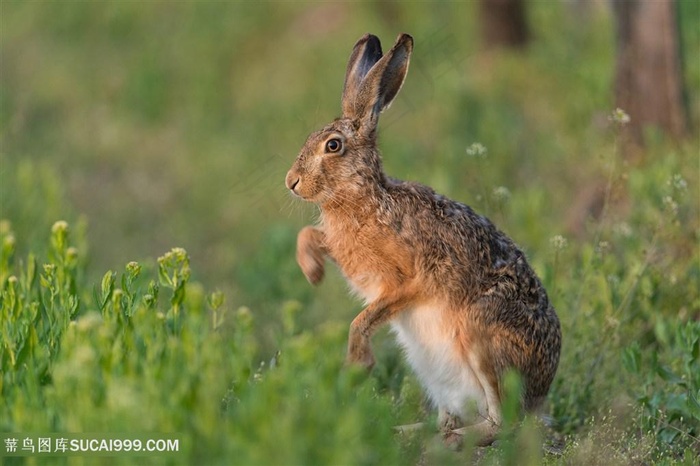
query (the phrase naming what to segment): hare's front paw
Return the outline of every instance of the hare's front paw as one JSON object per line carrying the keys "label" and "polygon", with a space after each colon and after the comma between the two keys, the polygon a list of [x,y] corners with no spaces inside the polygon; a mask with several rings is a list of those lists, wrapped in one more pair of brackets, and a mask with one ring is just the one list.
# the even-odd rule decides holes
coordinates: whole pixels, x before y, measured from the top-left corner
{"label": "hare's front paw", "polygon": [[302,271],[310,283],[314,285],[318,284],[324,278],[324,251],[322,243],[322,233],[318,230],[312,227],[305,227],[299,233],[297,240],[297,261]]}
{"label": "hare's front paw", "polygon": [[297,257],[298,264],[308,281],[313,285],[315,285],[322,281],[324,274],[324,265],[323,258],[309,251],[300,252]]}
{"label": "hare's front paw", "polygon": [[375,360],[372,351],[369,339],[362,338],[355,341],[351,340],[349,343],[346,361],[346,365],[358,365],[368,370],[371,370],[375,364]]}

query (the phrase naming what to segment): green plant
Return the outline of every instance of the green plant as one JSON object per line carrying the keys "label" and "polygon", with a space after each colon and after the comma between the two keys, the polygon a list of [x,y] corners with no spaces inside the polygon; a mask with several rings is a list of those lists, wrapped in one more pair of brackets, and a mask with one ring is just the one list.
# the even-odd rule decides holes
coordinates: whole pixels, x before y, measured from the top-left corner
{"label": "green plant", "polygon": [[629,387],[629,391],[639,408],[638,427],[642,433],[651,435],[656,441],[658,455],[679,453],[687,450],[700,456],[700,322],[682,322],[661,316],[654,322],[652,351],[643,352],[638,341],[625,348],[622,361],[625,369],[632,375],[641,379],[642,384]]}

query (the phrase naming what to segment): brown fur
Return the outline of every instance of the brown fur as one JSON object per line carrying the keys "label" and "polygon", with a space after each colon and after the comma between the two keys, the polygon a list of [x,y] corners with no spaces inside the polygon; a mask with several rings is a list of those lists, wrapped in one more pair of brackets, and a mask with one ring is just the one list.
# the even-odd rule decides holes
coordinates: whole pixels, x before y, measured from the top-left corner
{"label": "brown fur", "polygon": [[[399,314],[432,303],[439,303],[446,328],[438,334],[452,338],[455,351],[474,372],[489,401],[489,411],[494,417],[471,427],[486,444],[494,438],[500,419],[501,375],[512,367],[522,375],[524,385],[523,402],[525,409],[534,409],[545,397],[557,368],[561,343],[559,322],[545,291],[520,249],[488,220],[465,205],[451,200],[420,184],[396,180],[385,175],[376,145],[376,126],[379,113],[389,105],[403,83],[413,45],[412,39],[406,34],[399,36],[393,49],[383,57],[377,37],[366,35],[356,44],[348,67],[343,95],[343,116],[310,135],[286,178],[286,185],[296,195],[321,207],[320,225],[302,229],[298,236],[297,261],[312,285],[322,281],[325,257],[332,259],[367,305],[350,325],[347,361],[369,367],[374,364],[369,338],[379,326],[395,319]],[[445,426],[452,432],[463,422],[453,413],[440,413]],[[328,151],[326,144],[331,138],[340,140],[343,148],[337,152]],[[456,429],[461,435],[469,430]]]}

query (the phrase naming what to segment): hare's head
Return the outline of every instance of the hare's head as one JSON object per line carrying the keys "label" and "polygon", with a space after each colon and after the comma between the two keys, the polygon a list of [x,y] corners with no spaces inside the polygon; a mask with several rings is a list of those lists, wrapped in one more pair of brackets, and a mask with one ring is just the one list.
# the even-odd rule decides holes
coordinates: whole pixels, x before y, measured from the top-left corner
{"label": "hare's head", "polygon": [[407,34],[399,35],[393,48],[383,57],[379,38],[368,33],[356,43],[348,63],[342,99],[342,116],[309,136],[285,180],[287,188],[303,199],[321,204],[333,199],[346,198],[356,195],[368,186],[376,185],[383,175],[379,155],[376,149],[376,130],[379,114],[388,107],[400,89],[405,78],[413,45],[413,39]]}

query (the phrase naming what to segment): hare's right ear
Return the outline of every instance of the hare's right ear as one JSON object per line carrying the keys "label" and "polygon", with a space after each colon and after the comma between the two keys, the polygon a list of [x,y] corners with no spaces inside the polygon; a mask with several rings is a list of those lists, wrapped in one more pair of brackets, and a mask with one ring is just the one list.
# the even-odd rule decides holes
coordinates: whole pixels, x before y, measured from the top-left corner
{"label": "hare's right ear", "polygon": [[370,34],[366,34],[358,40],[354,47],[348,63],[345,78],[342,100],[343,114],[348,115],[352,114],[357,100],[359,91],[363,80],[370,70],[382,57],[382,53],[380,41],[377,36]]}
{"label": "hare's right ear", "polygon": [[352,79],[346,77],[346,88],[343,95],[343,116],[359,120],[364,132],[372,132],[376,126],[379,114],[390,105],[402,86],[407,73],[410,58],[413,48],[413,38],[407,34],[400,34],[391,50],[372,64],[369,71],[364,71],[371,59],[360,60],[361,65],[354,65],[358,62],[357,55],[368,55],[365,50],[362,54],[364,44],[370,44],[370,39],[376,40],[376,47],[380,55],[379,42],[374,36],[364,36],[371,38],[366,40],[362,38],[357,44],[348,67],[348,76],[354,75]]}

